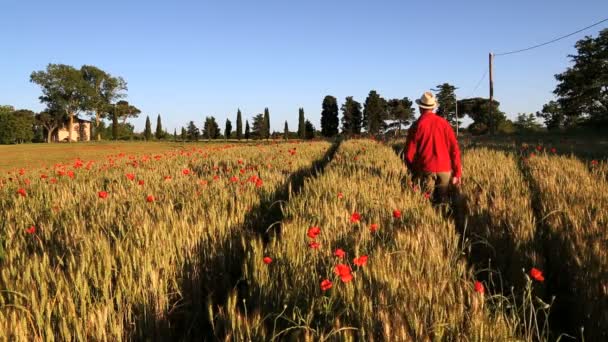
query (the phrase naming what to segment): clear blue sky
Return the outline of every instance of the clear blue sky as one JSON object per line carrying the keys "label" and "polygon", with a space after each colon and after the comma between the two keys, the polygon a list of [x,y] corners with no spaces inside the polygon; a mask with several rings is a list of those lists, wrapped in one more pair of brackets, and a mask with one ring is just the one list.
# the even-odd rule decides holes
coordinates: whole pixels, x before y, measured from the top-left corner
{"label": "clear blue sky", "polygon": [[[214,115],[223,127],[227,116],[234,122],[237,108],[241,107],[246,119],[270,107],[272,129],[282,130],[285,119],[292,130],[296,128],[298,108],[304,107],[307,116],[318,128],[322,99],[326,94],[336,96],[341,104],[346,96],[353,96],[362,103],[371,88],[386,98],[403,97],[418,98],[423,91],[443,82],[456,84],[458,97],[487,96],[487,77],[474,93],[475,86],[487,67],[488,51],[499,52],[526,47],[576,30],[608,16],[608,0],[480,1],[319,1],[258,0],[254,1],[168,1],[1,0],[0,5],[0,103],[38,111],[44,109],[38,100],[40,89],[28,80],[32,71],[44,69],[48,63],[64,63],[78,67],[89,63],[126,79],[129,87],[128,100],[144,112],[135,122],[136,130],[142,130],[146,113],[153,119],[160,112],[165,126],[171,131],[193,119],[200,127],[206,115]],[[521,112],[534,112],[551,98],[555,83],[553,75],[563,71],[569,64],[568,54],[574,53],[574,43],[585,35],[596,35],[605,24],[555,44],[517,55],[495,58],[495,95],[510,118]]]}

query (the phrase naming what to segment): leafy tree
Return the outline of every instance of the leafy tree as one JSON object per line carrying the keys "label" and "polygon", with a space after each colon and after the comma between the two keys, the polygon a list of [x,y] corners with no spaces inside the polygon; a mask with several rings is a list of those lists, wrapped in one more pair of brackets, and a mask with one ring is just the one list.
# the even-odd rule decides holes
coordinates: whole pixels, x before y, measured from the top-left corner
{"label": "leafy tree", "polygon": [[248,120],[246,120],[245,135],[245,139],[248,140],[250,139],[251,131],[250,133],[250,128]]}
{"label": "leafy tree", "polygon": [[306,120],[305,123],[305,139],[307,139],[309,140],[314,138],[315,133],[315,129],[312,123],[308,120]]}
{"label": "leafy tree", "polygon": [[85,83],[88,85],[83,101],[82,109],[89,110],[94,114],[95,120],[94,128],[96,140],[101,140],[101,135],[99,129],[100,121],[110,113],[113,102],[124,97],[123,91],[127,90],[126,82],[120,77],[114,77],[102,70],[94,66],[83,65],[80,70]]}
{"label": "leafy tree", "polygon": [[264,114],[258,114],[253,118],[252,125],[252,131],[251,133],[253,137],[261,139],[264,139],[266,136],[265,129],[266,131],[266,123],[264,118]]}
{"label": "leafy tree", "polygon": [[34,133],[35,113],[29,110],[17,110],[12,113],[13,118],[14,122],[14,138],[16,143],[20,143],[31,142],[34,137]]}
{"label": "leafy tree", "polygon": [[550,130],[559,129],[564,126],[565,118],[564,112],[559,102],[555,101],[550,101],[549,103],[545,104],[540,112],[536,112],[536,116],[543,119],[546,127]]}
{"label": "leafy tree", "polygon": [[51,143],[53,133],[57,129],[62,126],[66,119],[66,115],[64,111],[60,109],[49,107],[44,111],[37,115],[36,119],[37,123],[46,129],[47,135],[47,142]]}
{"label": "leafy tree", "polygon": [[263,130],[259,133],[261,133],[261,138],[269,139],[270,135],[270,123],[269,112],[268,108],[265,108],[264,113],[263,121],[264,125],[263,126]]}
{"label": "leafy tree", "polygon": [[146,116],[145,128],[144,133],[144,139],[148,141],[152,139],[152,135],[151,124],[149,117],[150,116]]}
{"label": "leafy tree", "polygon": [[371,90],[367,98],[364,105],[363,118],[363,124],[366,128],[368,133],[372,134],[376,134],[385,129],[385,123],[384,121],[387,117],[387,105],[385,100],[374,90]]}
{"label": "leafy tree", "polygon": [[164,132],[162,128],[161,117],[159,113],[157,117],[157,122],[155,134],[156,139],[160,140],[161,139],[165,136]]}
{"label": "leafy tree", "polygon": [[339,126],[338,107],[336,98],[328,95],[324,99],[322,104],[321,121],[321,134],[325,137],[332,137],[336,136],[339,132]]}
{"label": "leafy tree", "polygon": [[134,132],[135,128],[132,124],[128,123],[117,123],[117,126],[111,125],[106,127],[105,122],[102,121],[100,124],[100,131],[103,136],[112,136],[114,140],[132,140],[139,137],[140,139],[144,134],[139,135]]}
{"label": "leafy tree", "polygon": [[[439,107],[437,111],[437,114],[443,117],[456,129],[456,125],[460,123],[456,116],[456,97],[455,93],[456,87],[448,83],[442,83],[444,84],[437,85],[436,89],[432,89],[437,93],[436,97],[439,104]],[[459,114],[459,118],[464,117]]]}
{"label": "leafy tree", "polygon": [[187,128],[187,139],[190,141],[198,141],[200,136],[200,131],[196,126],[193,121],[190,121]]}
{"label": "leafy tree", "polygon": [[298,135],[300,139],[304,139],[305,137],[305,117],[304,110],[303,108],[299,108],[298,128]]}
{"label": "leafy tree", "polygon": [[205,120],[203,128],[203,136],[207,138],[208,140],[213,139],[217,139],[220,135],[221,133],[218,125],[215,118],[212,116],[210,117],[206,117]]}
{"label": "leafy tree", "polygon": [[479,134],[490,133],[496,133],[501,123],[507,119],[504,113],[500,111],[499,106],[500,102],[493,100],[491,107],[489,99],[481,98],[470,98],[457,101],[459,115],[460,113],[467,115],[475,122],[468,128]]}
{"label": "leafy tree", "polygon": [[519,113],[516,121],[513,126],[520,132],[533,131],[540,131],[542,127],[536,120],[535,115],[531,113],[529,114]]}
{"label": "leafy tree", "polygon": [[224,133],[225,137],[225,139],[230,139],[230,137],[232,133],[232,125],[230,120],[228,118],[226,121]]}
{"label": "leafy tree", "polygon": [[284,140],[288,140],[289,138],[289,130],[287,121],[285,121],[284,129],[284,133],[283,136]]}
{"label": "leafy tree", "polygon": [[[130,105],[128,101],[121,100],[111,107],[110,114],[112,122],[112,139],[117,141],[119,134],[119,119],[122,119],[122,125],[126,125],[126,118],[133,117],[137,117],[141,112],[139,109],[132,105]],[[151,137],[151,127],[150,129],[150,139]]]}
{"label": "leafy tree", "polygon": [[414,116],[415,110],[413,107],[413,102],[409,98],[405,97],[402,99],[392,99],[387,102],[387,118],[394,121],[388,125],[388,129],[395,129],[395,134],[399,135],[401,132],[401,128],[406,126],[410,123],[414,121]]}
{"label": "leafy tree", "polygon": [[0,106],[0,144],[9,144],[14,142],[14,129],[15,123],[12,114],[15,109],[11,106]]}
{"label": "leafy tree", "polygon": [[341,107],[342,115],[342,130],[344,134],[349,135],[356,135],[361,133],[362,117],[362,113],[361,111],[362,107],[360,103],[354,100],[352,96],[348,96]]}
{"label": "leafy tree", "polygon": [[608,28],[601,31],[596,39],[588,35],[576,43],[577,54],[568,56],[572,59],[573,65],[564,72],[555,76],[559,83],[554,91],[558,97],[558,101],[565,115],[567,125],[575,125],[580,119],[603,125],[608,125],[608,62]]}
{"label": "leafy tree", "polygon": [[183,127],[181,127],[181,141],[186,141],[187,137],[187,132],[185,128]]}
{"label": "leafy tree", "polygon": [[173,137],[173,141],[176,142],[177,140],[177,132],[175,127]]}
{"label": "leafy tree", "polygon": [[43,95],[39,97],[41,101],[51,107],[59,108],[65,111],[68,117],[69,142],[72,142],[72,136],[74,117],[83,107],[83,98],[88,92],[89,85],[85,81],[80,71],[71,66],[60,64],[49,64],[45,71],[37,71],[32,73],[30,77],[30,81],[39,85],[42,89]]}
{"label": "leafy tree", "polygon": [[242,117],[240,109],[239,108],[237,112],[236,131],[236,136],[237,140],[241,140],[242,138],[243,131],[242,122]]}

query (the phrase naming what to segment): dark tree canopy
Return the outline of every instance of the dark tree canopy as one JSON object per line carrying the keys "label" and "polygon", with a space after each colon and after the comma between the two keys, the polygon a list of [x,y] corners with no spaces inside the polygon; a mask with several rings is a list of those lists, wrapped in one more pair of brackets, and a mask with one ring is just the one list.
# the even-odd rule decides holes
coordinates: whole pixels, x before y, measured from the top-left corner
{"label": "dark tree canopy", "polygon": [[576,43],[577,54],[568,56],[572,59],[573,65],[564,72],[555,76],[558,84],[554,92],[558,97],[558,102],[563,110],[566,125],[571,126],[576,124],[581,120],[608,126],[608,62],[608,28],[601,31],[597,37],[588,36]]}
{"label": "dark tree canopy", "polygon": [[203,136],[207,139],[218,139],[221,134],[221,132],[217,123],[215,117],[211,116],[210,117],[206,117],[205,120],[203,128]]}
{"label": "dark tree canopy", "polygon": [[322,104],[321,121],[321,132],[322,136],[327,137],[332,137],[336,136],[339,132],[339,120],[337,99],[335,97],[327,95],[324,99]]}
{"label": "dark tree canopy", "polygon": [[284,126],[284,131],[283,136],[284,140],[288,140],[289,138],[289,132],[288,123],[286,120]]}
{"label": "dark tree canopy", "polygon": [[157,122],[155,134],[155,138],[159,140],[163,138],[164,136],[164,132],[162,128],[161,117],[159,113],[157,117]]}
{"label": "dark tree canopy", "polygon": [[34,132],[33,128],[35,120],[35,115],[32,111],[26,110],[16,110],[16,112],[12,106],[0,106],[0,144],[7,144],[31,142],[34,137]]}
{"label": "dark tree canopy", "polygon": [[[128,101],[121,100],[111,107],[110,114],[112,121],[112,136],[113,140],[117,140],[119,135],[118,132],[119,119],[122,119],[123,126],[126,122],[126,118],[131,117],[137,117],[141,112],[139,109],[132,105],[130,105]],[[151,127],[150,129],[150,139],[151,137]]]}
{"label": "dark tree canopy", "polygon": [[565,117],[564,112],[559,102],[555,101],[551,101],[544,105],[541,111],[536,113],[536,116],[543,119],[546,127],[550,130],[560,129],[560,128],[564,127],[565,121]]}
{"label": "dark tree canopy", "polygon": [[470,98],[457,101],[458,108],[458,112],[469,116],[474,122],[469,128],[478,132],[479,133],[495,133],[498,131],[498,127],[507,119],[504,113],[500,111],[499,107],[500,103],[494,99],[491,108],[489,99],[483,98]]}
{"label": "dark tree canopy", "polygon": [[261,139],[265,139],[266,137],[266,123],[264,118],[264,114],[259,114],[255,115],[252,122],[251,133],[251,135],[255,138]]}
{"label": "dark tree canopy", "polygon": [[144,133],[144,139],[148,141],[152,139],[152,134],[151,123],[149,117],[150,116],[146,116],[145,128]]}
{"label": "dark tree canopy", "polygon": [[259,133],[261,134],[260,137],[265,139],[269,139],[270,135],[270,126],[269,109],[267,108],[266,107],[264,111],[263,124],[263,128],[261,132]]}
{"label": "dark tree canopy", "polygon": [[304,110],[303,108],[299,108],[298,123],[298,136],[300,139],[304,139],[305,137],[305,115]]}
{"label": "dark tree canopy", "polygon": [[46,139],[48,143],[51,143],[53,133],[57,129],[63,125],[66,119],[66,115],[64,110],[51,107],[49,107],[35,117],[38,124],[42,126],[46,131],[47,135]]}
{"label": "dark tree canopy", "polygon": [[236,138],[241,141],[243,134],[242,119],[242,115],[240,110],[239,108],[237,112],[236,127]]}
{"label": "dark tree canopy", "polygon": [[348,96],[345,100],[341,107],[342,115],[342,132],[348,136],[353,135],[357,135],[361,133],[362,123],[362,105],[358,102],[354,100],[352,96]]}
{"label": "dark tree canopy", "polygon": [[514,123],[514,127],[520,132],[528,132],[541,131],[542,127],[536,120],[535,114],[529,113],[531,114],[519,113],[515,122]]}
{"label": "dark tree canopy", "polygon": [[193,121],[190,121],[187,128],[186,134],[189,141],[198,141],[200,136],[200,131]]}
{"label": "dark tree canopy", "polygon": [[232,132],[232,124],[230,120],[228,119],[226,119],[224,134],[225,135],[225,139],[230,139]]}
{"label": "dark tree canopy", "polygon": [[[457,88],[455,86],[448,83],[442,83],[444,84],[437,85],[436,89],[432,89],[437,92],[436,96],[439,106],[437,110],[437,114],[441,116],[447,120],[455,129],[458,122],[456,115],[456,98],[455,91]],[[462,118],[464,115],[459,114],[458,118]]]}
{"label": "dark tree canopy", "polygon": [[248,120],[246,120],[245,135],[245,139],[248,140],[249,140],[251,136],[250,127]]}
{"label": "dark tree canopy", "polygon": [[371,90],[367,98],[364,105],[363,118],[363,125],[366,129],[368,133],[373,134],[377,134],[385,129],[385,121],[384,121],[387,117],[387,105],[385,100],[374,90]]}
{"label": "dark tree canopy", "polygon": [[308,120],[306,120],[305,123],[305,139],[307,139],[309,140],[314,138],[315,134],[315,129],[313,124]]}
{"label": "dark tree canopy", "polygon": [[186,128],[182,127],[181,128],[181,139],[182,141],[186,141],[186,140],[188,136]]}
{"label": "dark tree canopy", "polygon": [[387,102],[387,119],[394,121],[388,125],[388,129],[394,130],[397,135],[401,133],[401,129],[408,125],[410,123],[414,121],[414,116],[415,110],[413,107],[413,102],[408,98],[406,97],[402,99],[392,99]]}

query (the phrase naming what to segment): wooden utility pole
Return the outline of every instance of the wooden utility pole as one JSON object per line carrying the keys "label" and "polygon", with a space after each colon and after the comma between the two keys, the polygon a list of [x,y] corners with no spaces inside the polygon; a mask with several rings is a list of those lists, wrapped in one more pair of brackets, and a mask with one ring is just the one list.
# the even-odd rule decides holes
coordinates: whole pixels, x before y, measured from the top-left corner
{"label": "wooden utility pole", "polygon": [[[489,119],[491,126],[493,126],[494,121],[492,115],[493,98],[494,94],[493,85],[493,61],[494,57],[493,53],[489,53],[489,110]],[[494,134],[494,128],[490,127],[490,132]]]}

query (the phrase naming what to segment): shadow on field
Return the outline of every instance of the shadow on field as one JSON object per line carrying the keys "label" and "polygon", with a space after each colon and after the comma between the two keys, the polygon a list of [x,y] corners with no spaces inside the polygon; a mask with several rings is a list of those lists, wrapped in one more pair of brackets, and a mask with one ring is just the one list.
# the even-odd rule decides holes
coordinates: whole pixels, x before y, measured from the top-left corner
{"label": "shadow on field", "polygon": [[[208,241],[201,241],[192,260],[197,260],[197,262],[187,262],[178,278],[180,293],[173,304],[162,317],[149,317],[143,322],[139,322],[136,331],[149,332],[143,336],[137,335],[139,339],[181,341],[198,340],[213,341],[235,338],[229,335],[232,328],[221,326],[222,322],[215,321],[218,310],[228,311],[227,316],[240,315],[248,285],[242,277],[242,270],[251,244],[256,241],[267,242],[272,238],[280,236],[280,223],[283,218],[281,203],[288,201],[290,197],[299,193],[303,187],[306,179],[319,175],[333,158],[342,141],[336,140],[321,159],[314,161],[310,168],[303,169],[290,175],[286,182],[265,198],[247,213],[241,226],[229,228],[230,232],[241,232],[229,234],[227,238],[213,246],[213,251],[208,250]],[[238,297],[228,304],[230,295],[236,291]],[[152,312],[149,308],[146,312]]]}

